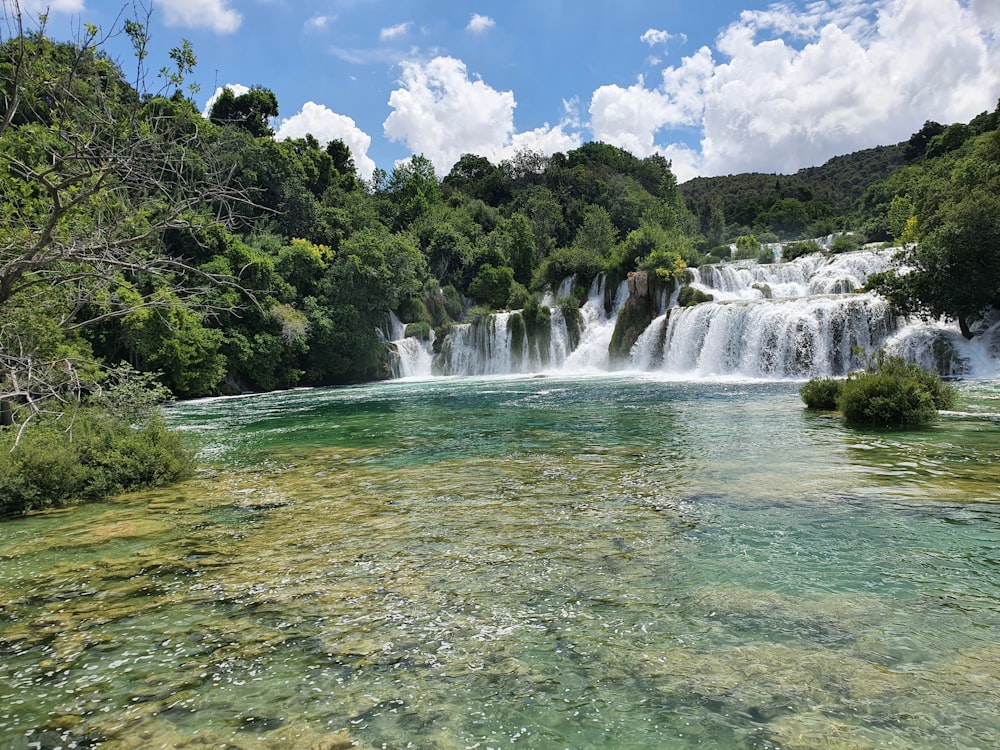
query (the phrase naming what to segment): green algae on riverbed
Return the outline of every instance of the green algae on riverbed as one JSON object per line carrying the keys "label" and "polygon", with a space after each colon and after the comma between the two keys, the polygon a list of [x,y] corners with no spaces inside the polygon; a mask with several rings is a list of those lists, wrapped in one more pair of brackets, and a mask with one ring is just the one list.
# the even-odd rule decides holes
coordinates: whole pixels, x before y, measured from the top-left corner
{"label": "green algae on riverbed", "polygon": [[608,379],[571,381],[521,380],[372,386],[183,405],[172,418],[204,439],[214,466],[184,485],[0,525],[0,746],[77,742],[77,747],[525,747],[754,748],[980,747],[1000,734],[1000,587],[995,578],[1000,506],[994,506],[1000,441],[989,416],[959,416],[921,434],[854,433],[801,412],[793,385],[689,385]]}

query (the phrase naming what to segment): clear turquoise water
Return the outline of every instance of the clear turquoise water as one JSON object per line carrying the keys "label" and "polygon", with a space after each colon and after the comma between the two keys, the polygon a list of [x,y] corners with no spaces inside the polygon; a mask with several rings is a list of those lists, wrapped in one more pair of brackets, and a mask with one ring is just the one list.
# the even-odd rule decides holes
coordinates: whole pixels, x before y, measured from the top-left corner
{"label": "clear turquoise water", "polygon": [[577,748],[989,748],[1000,740],[1000,390],[996,383],[961,383],[962,408],[929,430],[900,433],[848,431],[832,416],[804,412],[794,383],[680,383],[628,377],[429,381],[284,393],[179,405],[170,418],[202,442],[205,471],[184,485],[0,525],[0,746],[154,747]]}

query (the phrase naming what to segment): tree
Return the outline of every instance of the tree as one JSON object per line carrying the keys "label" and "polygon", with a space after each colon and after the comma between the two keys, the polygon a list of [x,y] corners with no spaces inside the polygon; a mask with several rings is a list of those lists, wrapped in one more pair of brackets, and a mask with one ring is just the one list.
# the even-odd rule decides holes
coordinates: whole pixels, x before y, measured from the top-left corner
{"label": "tree", "polygon": [[1000,130],[972,138],[960,149],[928,162],[927,175],[917,184],[921,193],[914,202],[918,207],[916,227],[918,242],[901,257],[906,272],[891,271],[873,276],[868,283],[869,287],[884,294],[899,312],[930,317],[951,317],[957,321],[963,336],[970,339],[975,335],[974,324],[993,308],[1000,308]]}
{"label": "tree", "polygon": [[603,257],[609,255],[617,240],[617,232],[611,221],[609,213],[602,206],[588,206],[584,213],[583,223],[576,235],[574,245],[579,248]]}
{"label": "tree", "polygon": [[[6,321],[18,315],[48,316],[47,336],[33,336],[31,327],[0,326],[0,397],[7,420],[14,420],[13,406],[20,403],[25,420],[41,412],[49,401],[57,411],[81,397],[93,375],[93,357],[74,344],[72,357],[51,342],[58,332],[70,344],[78,331],[101,321],[123,317],[143,308],[202,307],[205,291],[215,286],[236,284],[233,278],[200,270],[186,260],[163,252],[163,238],[172,231],[197,238],[206,227],[231,223],[235,205],[249,202],[248,196],[228,186],[229,168],[215,159],[208,127],[193,107],[142,89],[145,27],[136,20],[125,24],[139,62],[134,86],[102,52],[103,40],[94,26],[85,26],[83,36],[71,43],[51,41],[45,34],[44,17],[35,33],[24,30],[30,19],[15,2],[0,48],[3,94],[0,127],[0,317]],[[166,86],[177,89],[194,58],[187,47],[173,55],[178,70],[167,77]]]}
{"label": "tree", "polygon": [[268,123],[270,119],[279,115],[277,99],[271,90],[254,85],[248,92],[238,96],[229,88],[224,88],[210,110],[210,120],[217,125],[233,125],[246,130],[255,137],[271,137],[275,133]]}
{"label": "tree", "polygon": [[514,282],[514,271],[508,266],[495,267],[489,264],[484,264],[479,270],[469,287],[469,292],[478,302],[494,309],[500,309],[506,307]]}
{"label": "tree", "polygon": [[896,308],[905,313],[915,313],[931,317],[947,316],[956,319],[964,337],[970,339],[974,336],[972,324],[992,306],[1000,308],[1000,197],[992,193],[977,191],[965,199],[946,207],[942,212],[943,222],[908,252],[905,262],[911,269],[905,274],[892,273],[876,276],[869,285],[886,295]]}
{"label": "tree", "polygon": [[441,201],[441,189],[432,164],[424,155],[414,155],[410,160],[395,167],[389,178],[384,190],[385,195],[391,199],[391,212],[395,216],[394,229],[401,229],[430,213],[433,206]]}

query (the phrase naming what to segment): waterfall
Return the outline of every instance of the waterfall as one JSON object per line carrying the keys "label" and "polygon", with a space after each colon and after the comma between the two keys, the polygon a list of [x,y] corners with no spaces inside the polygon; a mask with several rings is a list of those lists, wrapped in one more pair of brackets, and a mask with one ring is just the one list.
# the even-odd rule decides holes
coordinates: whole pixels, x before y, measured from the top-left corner
{"label": "waterfall", "polygon": [[994,319],[989,328],[971,340],[964,339],[954,324],[941,321],[926,322],[920,321],[908,321],[886,341],[885,347],[888,353],[919,363],[924,368],[937,371],[946,376],[967,376],[993,378],[1000,378],[1000,320]]}
{"label": "waterfall", "polygon": [[[636,340],[628,357],[631,368],[682,378],[723,377],[785,379],[843,375],[864,365],[867,356],[881,347],[947,375],[997,376],[1000,372],[1000,320],[989,332],[968,343],[952,324],[897,320],[883,297],[860,292],[869,275],[892,268],[895,250],[853,252],[830,256],[816,253],[780,263],[758,264],[753,261],[724,262],[690,269],[690,285],[712,296],[712,301],[682,308],[677,306],[678,288],[660,298],[660,314]],[[571,297],[574,281],[571,277],[543,296],[542,305],[549,308],[548,327],[539,319],[540,330],[528,331],[519,311],[494,313],[470,323],[453,325],[432,363],[436,375],[479,375],[551,372],[606,372],[611,366],[608,351],[617,320],[629,294],[627,282],[618,285],[610,313],[605,309],[606,281],[602,274],[591,285],[579,313],[579,341],[572,347],[569,327],[557,301]],[[400,372],[430,374],[430,346],[410,339],[395,342],[401,363],[411,349],[420,362],[411,369],[399,368]]]}
{"label": "waterfall", "polygon": [[[440,354],[435,357],[433,367],[435,373],[441,375],[482,375],[528,373],[560,368],[570,353],[570,338],[564,315],[559,307],[550,309],[550,323],[542,335],[529,336],[518,311],[496,313],[471,323],[455,325],[443,343]],[[518,315],[519,325],[511,326],[514,315]]]}
{"label": "waterfall", "polygon": [[415,337],[405,337],[405,326],[395,314],[390,311],[389,320],[388,343],[390,347],[390,364],[394,378],[421,377],[429,377],[432,373],[434,331],[431,331],[429,341],[422,341]]}
{"label": "waterfall", "polygon": [[603,274],[597,277],[590,287],[587,300],[581,308],[581,335],[579,345],[565,360],[563,369],[574,372],[607,371],[610,365],[608,349],[613,335],[618,313],[628,297],[628,284],[624,280],[617,288],[610,316],[605,309],[606,278]]}
{"label": "waterfall", "polygon": [[863,364],[854,351],[870,352],[880,344],[895,327],[887,301],[871,295],[845,295],[703,304],[671,310],[669,315],[656,319],[633,348],[632,360],[635,366],[677,375],[708,377],[731,375],[755,378],[799,378],[817,375],[841,375]]}

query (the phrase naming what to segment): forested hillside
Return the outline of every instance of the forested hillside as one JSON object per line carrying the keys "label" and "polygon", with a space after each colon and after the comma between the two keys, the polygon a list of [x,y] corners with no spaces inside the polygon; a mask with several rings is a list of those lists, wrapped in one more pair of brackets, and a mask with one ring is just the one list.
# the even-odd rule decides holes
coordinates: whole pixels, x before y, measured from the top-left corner
{"label": "forested hillside", "polygon": [[[0,48],[6,109],[0,127],[0,400],[2,421],[22,431],[31,421],[54,417],[109,390],[109,372],[147,372],[177,397],[361,381],[389,375],[385,332],[391,310],[419,337],[436,328],[439,340],[457,322],[498,309],[525,309],[527,323],[549,312],[539,306],[542,293],[575,274],[578,292],[601,272],[616,281],[641,268],[667,279],[683,279],[684,268],[729,257],[732,242],[742,257],[767,257],[761,241],[855,231],[867,239],[915,241],[940,256],[962,245],[961,272],[974,268],[985,292],[945,301],[941,290],[891,277],[881,282],[904,309],[956,312],[968,327],[985,304],[997,303],[997,113],[985,113],[966,126],[928,123],[906,143],[857,152],[790,176],[751,174],[699,179],[678,187],[669,162],[657,155],[639,159],[616,147],[595,142],[552,157],[526,151],[498,165],[476,155],[464,155],[445,176],[419,155],[366,183],[358,177],[348,148],[340,140],[322,144],[312,137],[276,142],[270,123],[281,107],[267,87],[221,96],[205,119],[184,84],[197,59],[186,43],[172,52],[172,65],[154,79],[141,69],[133,81],[102,52],[94,28],[79,40],[57,43],[40,32],[9,38]],[[142,63],[146,42],[141,24],[125,26]],[[918,253],[913,262],[942,277],[931,261]],[[568,310],[582,301],[578,294],[558,303]]]}
{"label": "forested hillside", "polygon": [[803,169],[792,175],[750,173],[694,179],[679,186],[689,207],[700,219],[699,228],[713,244],[732,234],[752,234],[760,238],[784,240],[824,236],[853,227],[857,219],[857,204],[868,187],[887,178],[899,167],[907,163],[907,143],[881,146],[830,159],[822,166]]}

